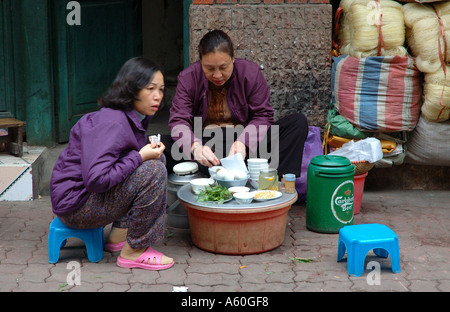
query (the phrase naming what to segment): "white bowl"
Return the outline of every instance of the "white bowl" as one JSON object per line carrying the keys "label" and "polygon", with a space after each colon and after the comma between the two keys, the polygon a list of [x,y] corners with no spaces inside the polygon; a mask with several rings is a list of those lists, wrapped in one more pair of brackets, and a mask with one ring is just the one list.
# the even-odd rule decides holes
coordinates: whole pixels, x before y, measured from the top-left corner
{"label": "white bowl", "polygon": [[270,167],[266,166],[261,166],[263,167],[248,167],[248,171],[250,172],[254,171],[258,171],[258,172],[262,170],[268,169]]}
{"label": "white bowl", "polygon": [[198,178],[190,181],[191,188],[192,190],[195,194],[199,194],[200,192],[205,190],[206,186],[215,184],[214,183],[214,180],[209,178]]}
{"label": "white bowl", "polygon": [[248,204],[252,202],[255,195],[255,192],[242,192],[238,193],[234,193],[233,196],[239,204]]}
{"label": "white bowl", "polygon": [[224,167],[220,166],[214,166],[210,168],[208,168],[209,173],[212,179],[213,178],[214,178],[218,170],[219,171],[220,169],[224,169]]}
{"label": "white bowl", "polygon": [[268,169],[269,167],[269,165],[267,164],[264,166],[250,166],[249,164],[248,169],[249,173],[251,171],[259,171],[264,169]]}
{"label": "white bowl", "polygon": [[259,183],[258,179],[249,179],[249,182],[251,186],[255,189],[258,189],[259,185]]}
{"label": "white bowl", "polygon": [[245,186],[247,183],[249,176],[247,176],[247,178],[240,180],[227,180],[219,179],[216,177],[215,179],[219,185],[220,185],[227,188]]}
{"label": "white bowl", "polygon": [[251,190],[247,187],[242,187],[236,186],[238,187],[231,187],[227,189],[233,194],[236,193],[248,192]]}
{"label": "white bowl", "polygon": [[259,160],[255,161],[249,160],[247,163],[248,166],[261,166],[268,165],[268,161],[266,160],[262,161],[258,159]]}
{"label": "white bowl", "polygon": [[258,158],[251,158],[247,160],[247,162],[249,165],[252,164],[263,164],[268,163],[268,159]]}
{"label": "white bowl", "polygon": [[251,167],[257,168],[260,167],[264,167],[270,165],[267,163],[248,163],[248,165],[246,166]]}

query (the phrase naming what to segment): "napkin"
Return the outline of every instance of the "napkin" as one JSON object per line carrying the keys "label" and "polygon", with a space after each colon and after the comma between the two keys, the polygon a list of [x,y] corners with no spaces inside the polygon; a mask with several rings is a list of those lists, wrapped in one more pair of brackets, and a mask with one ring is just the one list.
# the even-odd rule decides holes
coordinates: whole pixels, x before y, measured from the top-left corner
{"label": "napkin", "polygon": [[227,157],[220,160],[222,166],[228,170],[234,170],[243,171],[248,173],[248,171],[243,158],[242,154],[238,153]]}

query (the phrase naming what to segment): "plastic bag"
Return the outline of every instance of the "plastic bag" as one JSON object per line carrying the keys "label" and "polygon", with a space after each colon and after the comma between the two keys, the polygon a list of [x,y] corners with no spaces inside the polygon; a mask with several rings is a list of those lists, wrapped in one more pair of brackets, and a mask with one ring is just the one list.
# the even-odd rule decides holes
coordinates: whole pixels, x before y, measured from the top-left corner
{"label": "plastic bag", "polygon": [[335,155],[347,157],[351,162],[360,161],[366,161],[370,163],[375,163],[383,158],[383,153],[381,143],[378,139],[370,137],[356,142],[352,140],[347,143],[343,144],[341,148],[329,154],[330,155]]}
{"label": "plastic bag", "polygon": [[330,128],[330,134],[351,139],[362,139],[366,138],[370,135],[361,131],[354,126],[346,119],[337,112],[332,103],[331,104],[327,117],[327,124]]}
{"label": "plastic bag", "polygon": [[301,176],[296,179],[295,187],[298,194],[298,202],[306,202],[307,175],[308,167],[312,159],[316,156],[323,155],[322,143],[321,138],[320,132],[320,128],[312,126],[309,126],[309,130],[307,138],[305,142],[303,153],[301,171]]}
{"label": "plastic bag", "polygon": [[406,163],[418,165],[443,166],[450,166],[450,142],[448,136],[450,132],[450,121],[440,122],[442,123],[430,122],[421,116],[415,130],[411,133],[411,137],[407,144],[407,150]]}

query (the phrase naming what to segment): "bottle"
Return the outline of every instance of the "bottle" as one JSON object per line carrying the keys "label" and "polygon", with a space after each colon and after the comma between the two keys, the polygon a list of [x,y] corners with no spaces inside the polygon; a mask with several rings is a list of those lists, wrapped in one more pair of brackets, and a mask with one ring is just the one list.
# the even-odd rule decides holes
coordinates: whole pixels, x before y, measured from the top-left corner
{"label": "bottle", "polygon": [[284,177],[284,179],[285,193],[291,194],[296,192],[295,184],[296,178],[295,174],[285,174]]}
{"label": "bottle", "polygon": [[272,169],[268,168],[270,169],[263,169],[260,171],[259,182],[258,190],[273,190],[278,191],[278,173],[276,169]]}

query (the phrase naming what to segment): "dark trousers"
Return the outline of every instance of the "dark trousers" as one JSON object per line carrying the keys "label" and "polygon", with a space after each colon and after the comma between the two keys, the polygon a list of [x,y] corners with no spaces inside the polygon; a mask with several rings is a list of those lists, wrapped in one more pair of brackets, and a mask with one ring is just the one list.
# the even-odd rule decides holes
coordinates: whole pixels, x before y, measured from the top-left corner
{"label": "dark trousers", "polygon": [[[280,177],[287,173],[292,173],[299,177],[301,173],[301,168],[304,145],[308,134],[308,125],[306,117],[300,113],[295,113],[282,118],[273,124],[269,129],[265,137],[258,145],[257,151],[253,152],[247,148],[247,154],[246,159],[251,158],[264,158],[269,159],[270,168],[277,168]],[[214,141],[214,137],[202,135],[203,145],[209,145],[219,159],[227,157],[229,151],[233,142],[238,137],[238,133],[234,133],[234,140],[222,140],[222,146],[218,147],[217,144],[211,146],[211,141]],[[192,154],[189,159],[174,160],[171,154],[172,147],[174,142],[170,135],[163,135],[161,141],[165,144],[166,148],[164,152],[167,160],[167,170],[169,174],[173,172],[173,167],[180,162],[189,161],[193,161]],[[209,175],[208,168],[199,164],[200,171],[206,175]],[[226,138],[226,128],[220,128],[222,132],[222,138]]]}

